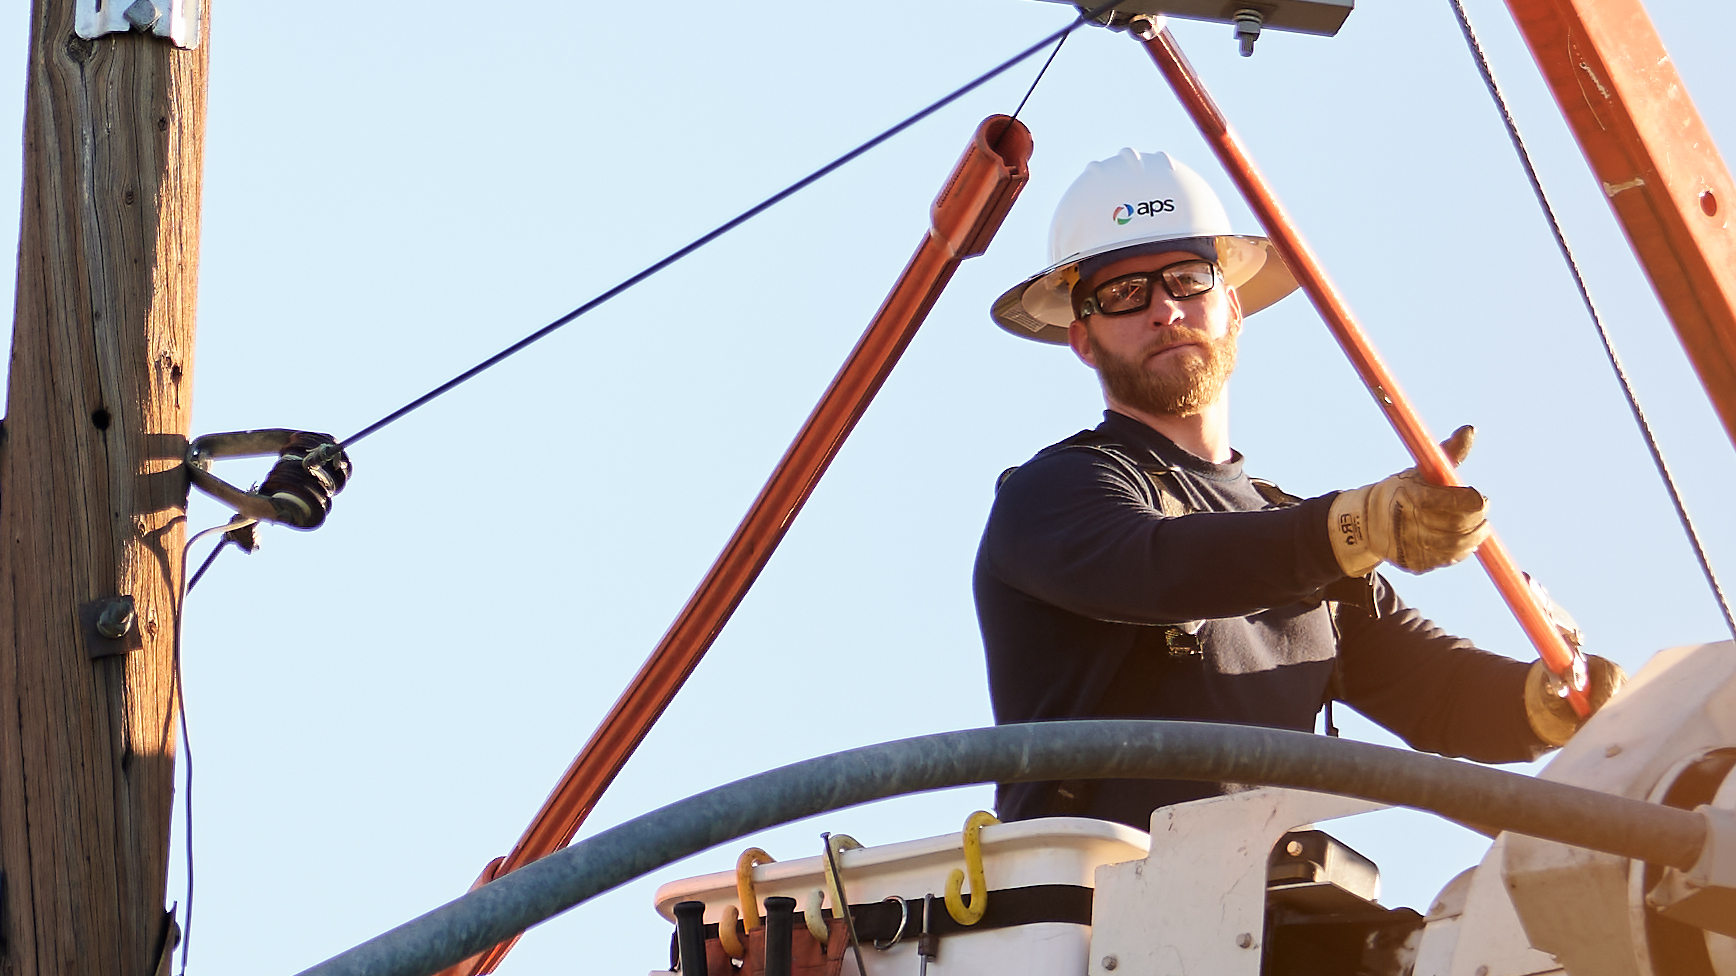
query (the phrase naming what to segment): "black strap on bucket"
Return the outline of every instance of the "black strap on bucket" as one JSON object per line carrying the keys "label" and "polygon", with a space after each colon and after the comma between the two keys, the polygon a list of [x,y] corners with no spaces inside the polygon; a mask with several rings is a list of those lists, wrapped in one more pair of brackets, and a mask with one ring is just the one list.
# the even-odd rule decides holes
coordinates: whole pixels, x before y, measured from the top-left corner
{"label": "black strap on bucket", "polygon": [[[931,921],[935,934],[940,937],[963,933],[1047,922],[1090,925],[1092,920],[1093,888],[1080,885],[1049,884],[993,890],[989,893],[987,910],[980,921],[970,926],[960,925],[938,906]],[[904,906],[893,900],[849,907],[861,942],[910,941],[923,934],[922,896],[906,897]],[[717,924],[706,925],[707,938],[717,938]],[[794,927],[799,928],[806,922],[803,913],[797,913]]]}

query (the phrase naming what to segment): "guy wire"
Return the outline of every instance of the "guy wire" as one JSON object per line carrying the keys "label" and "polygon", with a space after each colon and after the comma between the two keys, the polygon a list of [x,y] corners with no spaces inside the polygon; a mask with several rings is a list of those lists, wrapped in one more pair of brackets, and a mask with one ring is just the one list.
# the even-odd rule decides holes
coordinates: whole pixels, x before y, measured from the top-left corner
{"label": "guy wire", "polygon": [[1607,357],[1675,509],[1679,520],[1732,635],[1736,638],[1736,621],[1676,482],[1598,311],[1557,216],[1549,200],[1502,91],[1495,79],[1486,54],[1470,22],[1462,0],[1450,0],[1454,13],[1483,80],[1499,111],[1509,137],[1517,152],[1533,191],[1547,219],[1559,250],[1569,269]]}
{"label": "guy wire", "polygon": [[346,448],[417,409],[596,308],[755,217],[1026,60],[1054,42],[1060,41],[1095,17],[1113,8],[1119,0],[1111,0],[1080,13],[1068,26],[1054,32],[769,197],[629,277],[589,301],[342,440],[340,446]]}

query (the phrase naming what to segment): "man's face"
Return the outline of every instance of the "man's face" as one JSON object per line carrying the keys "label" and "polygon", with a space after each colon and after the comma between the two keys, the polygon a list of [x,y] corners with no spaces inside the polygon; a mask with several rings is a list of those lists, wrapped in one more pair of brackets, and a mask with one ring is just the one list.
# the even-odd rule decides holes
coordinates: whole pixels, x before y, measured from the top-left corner
{"label": "man's face", "polygon": [[[1097,370],[1107,395],[1118,403],[1153,413],[1186,417],[1202,411],[1219,399],[1234,367],[1242,314],[1234,291],[1222,283],[1200,295],[1176,300],[1154,279],[1151,305],[1144,310],[1120,315],[1097,313],[1071,323],[1068,341],[1080,359]],[[1108,265],[1083,282],[1082,294],[1088,294],[1107,281],[1131,274],[1153,271],[1198,257],[1186,251],[1128,258]]]}

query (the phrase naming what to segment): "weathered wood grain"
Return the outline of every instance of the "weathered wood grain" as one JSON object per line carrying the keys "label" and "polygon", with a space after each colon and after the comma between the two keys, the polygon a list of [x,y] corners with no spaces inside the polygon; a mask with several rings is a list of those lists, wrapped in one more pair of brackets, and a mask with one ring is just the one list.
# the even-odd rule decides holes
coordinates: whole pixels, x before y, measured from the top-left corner
{"label": "weathered wood grain", "polygon": [[[189,427],[208,43],[188,52],[143,34],[78,40],[70,0],[34,0],[24,139],[26,157],[10,386],[0,462],[0,864],[5,886],[0,922],[0,974],[23,976],[89,973],[151,976],[161,935],[174,772],[176,695],[173,684],[174,594],[184,533],[186,482],[179,470]],[[143,649],[92,661],[80,638],[77,607],[119,593],[136,599]]]}

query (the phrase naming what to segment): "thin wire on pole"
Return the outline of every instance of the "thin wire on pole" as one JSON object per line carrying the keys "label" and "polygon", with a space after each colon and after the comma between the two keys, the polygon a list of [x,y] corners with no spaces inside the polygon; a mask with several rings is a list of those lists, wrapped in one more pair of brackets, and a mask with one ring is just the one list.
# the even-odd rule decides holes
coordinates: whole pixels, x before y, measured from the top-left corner
{"label": "thin wire on pole", "polygon": [[228,536],[221,538],[187,582],[186,592],[190,594],[221,553],[229,541]]}
{"label": "thin wire on pole", "polygon": [[1736,638],[1736,621],[1680,490],[1594,302],[1577,261],[1565,237],[1564,231],[1543,187],[1538,173],[1482,46],[1470,22],[1462,0],[1449,0],[1456,18],[1484,82],[1499,111],[1508,135],[1517,152],[1533,191],[1547,219],[1559,250],[1568,267],[1612,369],[1674,507],[1680,523],[1732,636]]}
{"label": "thin wire on pole", "polygon": [[[184,808],[186,884],[185,908],[182,914],[180,974],[184,976],[189,958],[194,889],[193,766],[182,665],[183,628],[185,601],[199,575],[207,569],[228,540],[225,534],[190,582],[187,575],[188,556],[193,545],[203,537],[220,532],[225,533],[251,525],[252,521],[238,517],[230,522],[203,530],[186,539],[181,549],[179,578],[182,582],[174,605],[172,643],[172,692],[181,740],[181,764],[184,776],[184,785],[181,798]],[[164,733],[165,740],[170,733],[166,726]]]}

